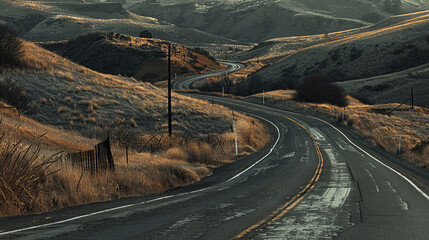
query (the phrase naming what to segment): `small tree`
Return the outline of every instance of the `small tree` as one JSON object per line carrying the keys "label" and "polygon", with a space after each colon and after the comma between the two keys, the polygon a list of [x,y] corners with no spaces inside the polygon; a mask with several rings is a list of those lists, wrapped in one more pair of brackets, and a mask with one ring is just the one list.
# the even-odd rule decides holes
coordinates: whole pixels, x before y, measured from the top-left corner
{"label": "small tree", "polygon": [[22,45],[22,41],[13,30],[6,25],[4,24],[0,24],[0,66],[14,66],[18,65],[20,56],[23,54]]}
{"label": "small tree", "polygon": [[139,35],[140,38],[152,38],[152,33],[150,31],[146,30],[142,31]]}
{"label": "small tree", "polygon": [[296,93],[293,99],[300,101],[318,103],[328,103],[339,106],[347,106],[348,104],[345,91],[337,85],[333,84],[329,78],[323,75],[318,74],[314,74],[305,77],[302,82],[298,88]]}

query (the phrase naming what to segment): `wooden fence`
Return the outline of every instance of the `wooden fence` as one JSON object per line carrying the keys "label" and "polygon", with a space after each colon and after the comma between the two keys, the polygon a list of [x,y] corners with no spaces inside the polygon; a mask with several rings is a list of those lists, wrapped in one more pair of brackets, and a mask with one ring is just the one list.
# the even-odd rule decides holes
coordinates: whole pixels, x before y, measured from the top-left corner
{"label": "wooden fence", "polygon": [[108,170],[113,171],[115,167],[110,145],[110,141],[108,137],[106,140],[96,145],[94,150],[91,150],[74,153],[68,153],[67,156],[68,160],[71,162],[72,166],[78,166],[85,170],[89,171],[93,174],[97,173],[100,171],[104,171]]}

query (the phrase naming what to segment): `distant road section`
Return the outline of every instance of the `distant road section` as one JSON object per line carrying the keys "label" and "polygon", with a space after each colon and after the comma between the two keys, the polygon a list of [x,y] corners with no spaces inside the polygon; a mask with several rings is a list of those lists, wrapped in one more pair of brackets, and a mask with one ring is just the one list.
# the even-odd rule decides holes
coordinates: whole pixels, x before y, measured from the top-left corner
{"label": "distant road section", "polygon": [[219,76],[223,74],[234,72],[240,69],[244,68],[244,65],[240,63],[224,62],[219,62],[219,63],[230,66],[225,70],[224,70],[217,72],[202,75],[194,76],[187,78],[175,81],[173,84],[173,89],[182,89],[189,90],[192,84],[197,81],[203,79],[210,77]]}

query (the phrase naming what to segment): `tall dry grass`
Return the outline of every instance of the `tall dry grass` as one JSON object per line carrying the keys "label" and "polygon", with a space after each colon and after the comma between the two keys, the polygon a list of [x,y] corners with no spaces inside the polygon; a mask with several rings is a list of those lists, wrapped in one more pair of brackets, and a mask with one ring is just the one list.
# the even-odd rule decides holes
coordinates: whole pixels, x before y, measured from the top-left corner
{"label": "tall dry grass", "polygon": [[[63,158],[58,161],[43,156],[54,150],[44,151],[25,142],[34,134],[28,135],[29,128],[26,124],[22,129],[16,128],[12,134],[10,125],[0,125],[4,129],[8,130],[11,134],[5,134],[0,140],[0,194],[1,198],[0,217],[47,211],[85,203],[110,200],[131,196],[159,193],[197,181],[211,174],[211,169],[238,159],[239,157],[253,152],[267,143],[269,139],[263,124],[259,121],[246,116],[237,114],[239,118],[236,129],[240,152],[240,156],[235,156],[233,140],[235,135],[229,131],[219,135],[191,138],[187,136],[174,136],[170,138],[165,135],[158,135],[153,147],[147,147],[140,152],[142,145],[153,135],[130,132],[130,128],[106,129],[104,135],[100,132],[100,138],[109,135],[115,135],[112,151],[115,162],[115,172],[107,171],[94,175],[79,168],[74,167]],[[58,142],[69,133],[55,133],[62,138],[55,140],[48,134],[39,140],[47,147],[51,146],[51,142]],[[127,160],[124,145],[130,146]],[[16,136],[25,140],[20,141]]]}
{"label": "tall dry grass", "polygon": [[164,192],[173,188],[197,181],[211,173],[206,167],[198,165],[191,165],[183,161],[172,160],[146,153],[131,153],[128,166],[122,157],[115,156],[116,161],[115,172],[105,172],[95,175],[91,175],[90,173],[63,163],[57,163],[52,168],[60,171],[47,177],[43,185],[45,192],[39,195],[38,200],[53,209],[63,208],[68,206],[92,202],[112,200],[124,197]]}
{"label": "tall dry grass", "polygon": [[57,161],[54,155],[46,158],[40,154],[40,147],[35,146],[36,140],[26,145],[23,139],[18,140],[14,140],[15,128],[8,132],[2,131],[0,135],[0,215],[13,215],[28,211],[32,211],[40,209],[49,210],[45,205],[37,200],[40,190],[40,186],[49,174],[49,167]]}
{"label": "tall dry grass", "polygon": [[[422,149],[417,150],[418,146],[428,140],[429,123],[427,114],[421,114],[421,120],[412,119],[408,119],[405,113],[398,113],[392,116],[388,116],[383,114],[374,113],[363,110],[351,111],[346,109],[345,114],[344,124],[365,136],[368,141],[383,148],[387,151],[399,154],[409,161],[418,166],[429,168],[429,155],[428,146],[423,145]],[[418,111],[409,111],[409,115],[419,116]],[[337,119],[341,119],[340,113]]]}
{"label": "tall dry grass", "polygon": [[[292,100],[295,91],[287,90],[276,91],[265,93],[265,103],[278,108],[311,114],[323,115],[336,119],[341,122],[346,126],[358,132],[374,145],[379,146],[392,153],[398,153],[398,149],[399,141],[401,141],[401,151],[399,154],[408,161],[418,166],[429,168],[429,147],[427,143],[429,134],[429,110],[421,107],[416,107],[412,111],[409,106],[405,105],[388,116],[386,113],[395,108],[398,104],[373,105],[367,105],[362,103],[355,99],[348,97],[350,105],[346,108],[338,107],[327,104],[299,103]],[[261,103],[262,93],[248,97],[250,101]]]}

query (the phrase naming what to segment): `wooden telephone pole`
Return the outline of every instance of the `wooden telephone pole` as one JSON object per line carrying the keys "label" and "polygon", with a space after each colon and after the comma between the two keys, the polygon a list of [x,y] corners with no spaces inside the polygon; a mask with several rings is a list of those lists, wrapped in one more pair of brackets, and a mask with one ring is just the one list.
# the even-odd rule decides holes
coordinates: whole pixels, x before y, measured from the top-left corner
{"label": "wooden telephone pole", "polygon": [[168,43],[168,129],[169,135],[171,138],[172,134],[172,128],[171,103],[171,43]]}

